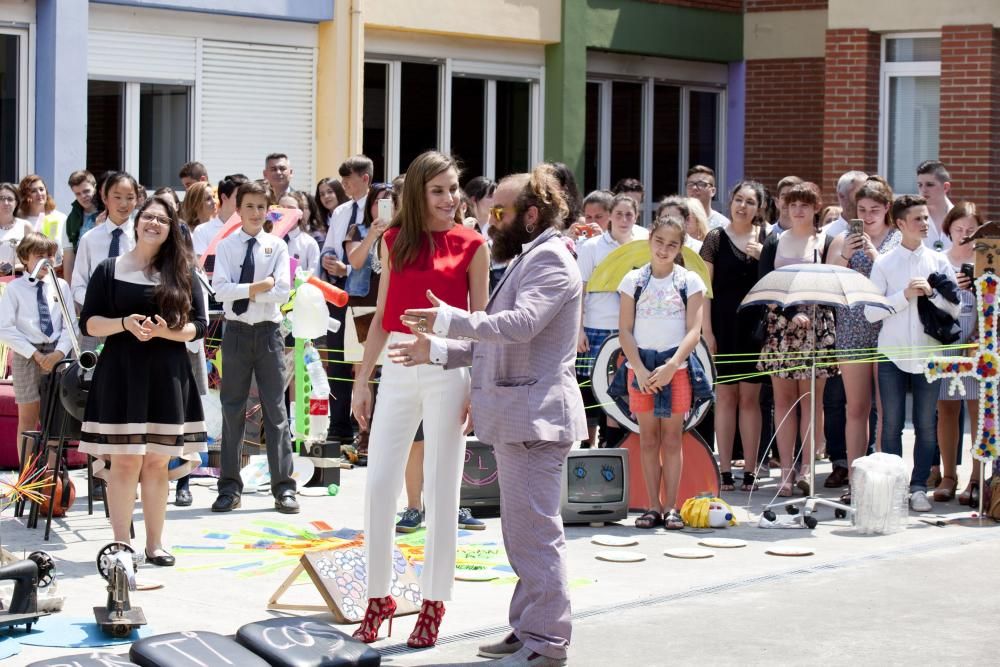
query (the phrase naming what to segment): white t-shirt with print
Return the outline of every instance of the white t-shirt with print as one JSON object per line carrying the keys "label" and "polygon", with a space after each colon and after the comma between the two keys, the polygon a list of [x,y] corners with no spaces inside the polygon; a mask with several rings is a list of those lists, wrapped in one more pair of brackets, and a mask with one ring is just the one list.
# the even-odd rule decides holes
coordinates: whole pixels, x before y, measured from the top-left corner
{"label": "white t-shirt with print", "polygon": [[23,238],[26,232],[30,230],[28,223],[23,219],[15,217],[10,228],[4,229],[0,228],[0,265],[6,264],[10,265],[10,272],[2,275],[9,275],[13,271],[13,267],[18,264],[16,249]]}
{"label": "white t-shirt with print", "polygon": [[[639,348],[655,350],[661,352],[677,347],[687,333],[686,308],[677,286],[682,281],[686,281],[688,300],[694,295],[706,291],[705,284],[696,272],[687,270],[682,267],[675,267],[671,273],[662,278],[650,277],[638,300],[633,329],[633,335]],[[624,276],[618,288],[618,293],[632,297],[635,291],[636,283],[643,269],[639,268],[631,271]]]}

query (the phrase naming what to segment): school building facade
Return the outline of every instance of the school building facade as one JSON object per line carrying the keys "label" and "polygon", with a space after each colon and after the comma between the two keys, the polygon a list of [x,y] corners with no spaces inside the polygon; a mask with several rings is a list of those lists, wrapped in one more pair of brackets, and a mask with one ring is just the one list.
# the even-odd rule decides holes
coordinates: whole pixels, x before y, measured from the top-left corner
{"label": "school building facade", "polygon": [[693,163],[707,164],[717,171],[720,192],[746,174],[772,187],[782,177],[793,173],[821,184],[831,199],[837,175],[851,167],[883,173],[899,192],[914,191],[913,167],[924,158],[939,157],[951,168],[955,194],[1000,213],[1000,198],[990,186],[1000,174],[1000,4],[991,0],[907,0],[905,11],[895,0],[297,0],[293,2],[198,0],[0,0],[0,180],[36,171],[48,180],[60,203],[68,200],[64,176],[77,167],[128,169],[148,188],[176,183],[176,167],[191,158],[205,162],[213,179],[241,170],[254,178],[265,154],[281,150],[291,157],[295,187],[310,190],[318,177],[333,175],[345,156],[362,151],[375,159],[377,181],[393,177],[420,151],[433,147],[459,155],[469,175],[501,176],[544,159],[567,162],[585,188],[608,187],[621,177],[639,177],[653,198],[683,190],[684,172]]}

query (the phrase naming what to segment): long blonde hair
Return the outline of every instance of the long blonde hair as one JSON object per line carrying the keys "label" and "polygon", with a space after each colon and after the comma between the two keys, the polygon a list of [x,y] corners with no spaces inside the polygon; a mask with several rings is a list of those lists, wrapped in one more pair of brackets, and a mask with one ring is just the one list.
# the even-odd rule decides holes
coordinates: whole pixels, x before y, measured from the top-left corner
{"label": "long blonde hair", "polygon": [[211,185],[206,182],[198,181],[190,186],[186,191],[179,213],[180,218],[188,225],[189,229],[193,229],[202,222],[199,217],[199,212],[207,200],[214,197]]}
{"label": "long blonde hair", "polygon": [[392,219],[391,227],[398,227],[399,231],[390,250],[390,259],[393,270],[399,270],[416,261],[424,247],[433,245],[433,238],[425,223],[425,219],[428,214],[426,207],[426,186],[429,181],[450,169],[460,172],[456,162],[452,157],[436,151],[428,151],[416,157],[407,168],[399,209]]}

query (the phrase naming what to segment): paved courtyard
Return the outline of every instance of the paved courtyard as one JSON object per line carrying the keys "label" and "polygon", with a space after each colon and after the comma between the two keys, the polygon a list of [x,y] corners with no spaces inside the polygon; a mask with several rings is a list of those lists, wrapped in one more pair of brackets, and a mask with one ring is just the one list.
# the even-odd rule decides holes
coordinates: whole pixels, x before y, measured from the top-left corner
{"label": "paved courtyard", "polygon": [[[1000,524],[931,526],[912,513],[907,531],[888,536],[859,536],[847,522],[824,512],[816,530],[762,529],[746,524],[776,492],[775,479],[769,479],[747,504],[746,493],[725,494],[743,524],[711,535],[747,540],[746,548],[714,550],[714,558],[684,561],[663,556],[665,548],[692,547],[706,535],[633,529],[632,519],[600,528],[579,526],[567,528],[575,624],[570,659],[572,665],[760,664],[932,664],[985,663],[995,653],[993,620],[1000,609],[995,570],[1000,544]],[[319,532],[362,528],[361,501],[366,469],[343,471],[341,493],[335,497],[301,497],[302,513],[291,517],[274,513],[268,494],[245,494],[243,508],[230,514],[213,514],[207,509],[216,495],[210,486],[194,485],[194,507],[169,507],[166,535],[178,560],[175,568],[140,567],[140,577],[164,583],[163,589],[133,593],[132,603],[143,608],[153,634],[196,629],[231,634],[244,624],[285,612],[267,612],[267,601],[297,563],[293,551]],[[19,555],[41,548],[56,559],[58,594],[66,597],[63,616],[92,619],[91,607],[105,604],[105,585],[95,569],[96,552],[111,538],[100,504],[92,517],[86,514],[86,498],[81,495],[67,518],[55,521],[51,542],[43,543],[41,530],[25,530],[20,520],[7,518],[2,525],[3,546]],[[399,617],[392,636],[375,644],[387,665],[416,665],[472,660],[482,639],[503,635],[513,577],[487,582],[457,582],[437,648],[413,652],[404,644],[416,616]],[[637,536],[645,562],[611,563],[594,559],[600,548],[589,540],[596,533]],[[460,542],[481,550],[501,540],[499,518],[488,518],[485,532],[462,532]],[[0,664],[23,665],[37,659],[86,651],[23,645],[21,653]],[[322,605],[320,594],[304,577],[281,600]],[[815,555],[798,558],[771,556],[764,552],[773,545],[809,547]],[[953,502],[934,506],[941,519],[968,516],[967,509]],[[280,548],[248,550],[245,543],[271,536]],[[970,472],[968,460],[959,473],[963,484]],[[115,654],[128,652],[124,645],[104,649]],[[86,488],[82,473],[75,472],[78,489]],[[820,466],[820,480],[828,470],[828,464]]]}

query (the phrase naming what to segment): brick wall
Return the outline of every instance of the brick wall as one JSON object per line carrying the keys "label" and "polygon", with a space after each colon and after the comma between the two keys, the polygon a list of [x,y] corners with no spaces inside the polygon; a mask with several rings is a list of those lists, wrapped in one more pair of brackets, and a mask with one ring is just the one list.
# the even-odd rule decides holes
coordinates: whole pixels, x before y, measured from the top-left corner
{"label": "brick wall", "polygon": [[940,124],[939,156],[949,169],[952,181],[952,200],[967,199],[978,203],[986,216],[1000,217],[1000,138],[1000,32],[989,25],[943,26],[941,41]]}
{"label": "brick wall", "polygon": [[823,153],[824,64],[822,58],[801,58],[797,59],[774,59],[748,61],[746,69],[746,113],[744,141],[744,171],[746,176],[760,180],[773,192],[778,180],[789,175],[796,175],[822,185],[823,174],[821,160]]}
{"label": "brick wall", "polygon": [[863,29],[828,29],[826,34],[825,57],[825,91],[823,124],[822,179],[821,185],[825,200],[833,201],[836,182],[841,174],[854,168],[873,173],[877,170],[878,149],[880,42],[879,35]]}
{"label": "brick wall", "polygon": [[807,10],[826,10],[828,7],[828,0],[746,0],[746,12],[784,11]]}
{"label": "brick wall", "polygon": [[677,6],[738,13],[743,11],[743,0],[643,0],[641,1],[657,4],[673,5]]}

